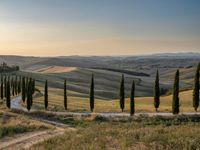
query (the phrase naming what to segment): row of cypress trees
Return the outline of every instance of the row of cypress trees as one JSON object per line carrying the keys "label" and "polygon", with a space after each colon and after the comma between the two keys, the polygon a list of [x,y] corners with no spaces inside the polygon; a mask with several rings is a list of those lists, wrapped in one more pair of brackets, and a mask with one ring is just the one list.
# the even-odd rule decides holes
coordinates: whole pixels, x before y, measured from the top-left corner
{"label": "row of cypress trees", "polygon": [[[174,114],[178,114],[180,110],[179,109],[180,104],[179,99],[179,84],[180,80],[179,77],[180,75],[179,70],[177,70],[175,76],[173,88],[173,92],[172,107],[172,113]],[[199,79],[200,63],[199,63],[196,69],[195,77],[194,82],[193,99],[193,106],[195,111],[197,111],[199,104],[200,99],[199,98],[199,89],[200,91]],[[157,70],[155,82],[154,87],[154,105],[156,112],[157,112],[160,105],[160,93],[159,76],[159,71]],[[125,92],[124,79],[124,75],[122,75],[120,86],[120,107],[122,111],[123,112],[125,105]],[[134,100],[135,92],[135,85],[134,81],[133,81],[131,89],[130,100],[130,115],[133,115],[135,111],[135,104]]]}
{"label": "row of cypress trees", "polygon": [[[1,99],[6,98],[6,103],[8,108],[10,108],[10,104],[11,88],[12,90],[12,95],[14,96],[19,94],[22,93],[22,98],[23,102],[27,101],[27,109],[30,110],[32,106],[33,102],[33,95],[35,91],[35,79],[24,77],[19,76],[21,77],[16,76],[14,80],[13,76],[10,81],[10,76],[1,76],[0,93]],[[177,70],[175,76],[174,84],[173,89],[172,110],[173,115],[174,114],[178,114],[179,112],[179,70]],[[194,83],[193,98],[193,106],[195,110],[196,112],[199,106],[199,79],[200,63],[199,63],[196,70]],[[159,71],[157,70],[155,82],[154,87],[154,103],[155,111],[157,112],[160,105],[160,94],[159,75]],[[120,97],[119,104],[122,111],[123,113],[125,106],[125,83],[124,76],[123,74],[121,80],[120,85],[120,89],[119,93]],[[133,115],[135,112],[135,100],[134,102],[135,94],[135,84],[134,80],[133,80],[131,88],[130,97],[130,115]],[[90,109],[92,113],[94,110],[94,103],[95,99],[94,94],[95,96],[94,89],[94,75],[92,74],[90,86]],[[46,79],[45,83],[44,94],[44,104],[46,111],[48,108],[48,82]],[[67,82],[68,81],[64,80],[64,107],[67,111]]]}
{"label": "row of cypress trees", "polygon": [[[179,112],[179,70],[177,70],[175,76],[173,90],[172,109],[172,113],[174,114],[178,114]],[[199,105],[199,76],[200,64],[199,62],[197,69],[196,68],[195,81],[193,95],[193,106],[196,112]],[[159,75],[159,71],[157,70],[154,88],[154,103],[155,111],[157,112],[160,105],[160,92]],[[123,74],[121,80],[120,85],[120,89],[119,93],[120,97],[119,104],[122,111],[123,113],[125,106],[125,86],[124,81],[125,83],[124,76]],[[133,115],[135,112],[135,100],[134,102],[135,96],[135,83],[133,79],[132,83],[130,95],[130,115]],[[94,75],[92,74],[90,86],[90,109],[92,113],[94,110],[95,97],[93,96],[95,95],[94,90]],[[44,97],[44,102],[45,108],[47,111],[48,105],[48,81],[46,80],[45,84]],[[67,111],[67,82],[68,81],[64,80],[64,107]]]}
{"label": "row of cypress trees", "polygon": [[35,90],[35,79],[19,76],[15,76],[1,75],[0,92],[1,99],[4,100],[5,97],[6,101],[6,105],[9,109],[11,107],[10,104],[11,96],[16,96],[20,94],[21,94],[24,104],[27,99],[27,109],[30,110],[32,105],[33,99],[32,95],[34,94]]}
{"label": "row of cypress trees", "polygon": [[[179,70],[177,70],[175,76],[174,84],[173,88],[173,92],[172,109],[172,113],[174,114],[178,114],[180,110],[179,109],[180,104],[179,94],[179,84],[180,80],[179,78],[180,74]],[[199,100],[200,102],[199,95],[200,85],[199,80],[200,64],[200,63],[199,63],[196,69],[194,81],[193,98],[193,106],[196,113],[199,106]],[[157,70],[156,81],[155,79],[154,96],[154,106],[157,112],[158,107],[159,109],[160,101],[160,96],[159,79],[159,74]]]}
{"label": "row of cypress trees", "polygon": [[20,94],[21,92],[21,77],[15,76],[15,77],[13,76],[1,75],[0,86],[0,96],[2,100],[6,100],[6,105],[9,109],[10,108],[10,104],[11,96],[15,96]]}

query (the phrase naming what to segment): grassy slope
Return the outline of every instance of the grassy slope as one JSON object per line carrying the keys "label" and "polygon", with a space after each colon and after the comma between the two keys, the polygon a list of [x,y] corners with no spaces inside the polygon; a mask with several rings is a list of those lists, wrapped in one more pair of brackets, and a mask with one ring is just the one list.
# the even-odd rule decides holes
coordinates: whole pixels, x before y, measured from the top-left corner
{"label": "grassy slope", "polygon": [[[87,112],[90,110],[89,107],[89,98],[71,97],[72,96],[68,97],[68,105],[69,111],[83,112]],[[63,106],[63,91],[58,89],[51,89],[53,88],[49,89],[49,109],[60,111],[64,111]],[[98,112],[120,112],[119,104],[119,100],[113,100],[107,101],[99,99],[95,99],[95,111]],[[135,107],[136,105],[136,112],[154,112],[153,99],[152,97],[139,97],[134,101],[136,102]],[[192,92],[191,90],[189,91],[185,91],[180,93],[180,111],[183,112],[192,112],[194,111],[192,105]],[[169,112],[171,111],[172,95],[168,96],[161,97],[161,99],[159,111],[164,112]],[[43,95],[42,97],[38,97],[34,99],[34,104],[38,106],[42,109],[43,109]],[[129,112],[129,99],[126,99],[125,110],[125,112]]]}
{"label": "grassy slope", "polygon": [[[108,100],[113,99],[117,99],[118,97],[120,79],[121,79],[121,72],[116,72],[99,69],[95,69],[77,68],[78,69],[73,71],[64,73],[49,73],[43,74],[45,73],[22,72],[17,72],[17,74],[23,75],[31,77],[36,78],[38,82],[37,83],[38,86],[44,86],[44,81],[47,80],[49,81],[49,86],[52,88],[57,88],[62,89],[63,85],[64,79],[67,79],[68,93],[70,96],[79,97],[86,97],[89,93],[89,88],[91,77],[92,72],[95,77],[95,94],[96,98]],[[136,96],[152,96],[153,94],[154,77],[155,75],[153,74],[149,77],[137,76],[129,75],[125,74],[125,89],[126,97],[130,97],[129,96],[132,80],[134,80],[136,84]],[[160,74],[160,83],[161,89],[163,89],[171,91],[173,83],[175,68],[167,71],[161,69]],[[180,72],[181,77],[180,86],[181,89],[187,89],[192,87],[193,83],[193,78],[194,70],[192,67],[187,69],[181,69],[181,74]]]}

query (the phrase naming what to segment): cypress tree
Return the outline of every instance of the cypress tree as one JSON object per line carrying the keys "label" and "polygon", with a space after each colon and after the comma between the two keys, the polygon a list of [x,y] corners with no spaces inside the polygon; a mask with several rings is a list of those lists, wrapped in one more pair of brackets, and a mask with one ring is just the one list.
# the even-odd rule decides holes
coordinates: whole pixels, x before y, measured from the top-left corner
{"label": "cypress tree", "polygon": [[1,76],[1,99],[5,98],[4,97],[4,93],[3,86],[4,83],[3,82],[3,76]]}
{"label": "cypress tree", "polygon": [[157,70],[156,78],[155,82],[154,93],[154,106],[157,113],[160,103],[160,94],[159,79],[159,71]]}
{"label": "cypress tree", "polygon": [[[2,81],[1,79],[0,81],[0,96],[1,94],[1,85]],[[1,78],[2,80],[2,75],[1,74]]]}
{"label": "cypress tree", "polygon": [[125,105],[124,106],[125,100],[125,93],[124,89],[125,91],[124,84],[124,75],[122,75],[120,86],[120,107],[122,111],[123,112]]}
{"label": "cypress tree", "polygon": [[32,94],[36,93],[35,92],[35,79],[33,79],[32,82]]}
{"label": "cypress tree", "polygon": [[18,76],[16,76],[15,79],[15,95],[18,95]]}
{"label": "cypress tree", "polygon": [[67,85],[65,84],[67,84],[65,79],[64,84],[64,107],[66,111],[67,109]]}
{"label": "cypress tree", "polygon": [[199,106],[199,75],[200,67],[200,63],[199,63],[196,70],[194,83],[193,98],[193,106],[195,111],[197,112],[197,110]]}
{"label": "cypress tree", "polygon": [[12,96],[16,95],[14,93],[14,88],[13,77],[11,79],[11,83],[12,95]]}
{"label": "cypress tree", "polygon": [[13,77],[11,76],[10,86],[11,90],[13,86]]}
{"label": "cypress tree", "polygon": [[172,109],[172,113],[174,114],[178,114],[179,112],[179,70],[177,70],[175,77],[174,83],[173,94]]}
{"label": "cypress tree", "polygon": [[20,76],[18,81],[17,84],[18,82],[17,91],[19,95],[21,92],[21,76]]}
{"label": "cypress tree", "polygon": [[32,78],[30,78],[29,85],[29,92],[28,90],[29,94],[30,102],[31,107],[32,107],[33,101],[33,96],[32,98],[33,92],[33,82]]}
{"label": "cypress tree", "polygon": [[11,82],[7,81],[6,89],[7,87],[6,91],[7,89],[6,96],[6,104],[9,109],[10,107],[10,99],[11,101],[10,94],[10,83]]}
{"label": "cypress tree", "polygon": [[22,80],[22,99],[24,103],[26,99],[26,88],[25,83],[26,85],[25,81],[25,77],[23,77]]}
{"label": "cypress tree", "polygon": [[27,102],[26,100],[27,104],[27,110],[30,111],[31,107],[31,94],[32,96],[31,87],[31,82],[29,79],[27,86],[27,94],[26,92],[27,96]]}
{"label": "cypress tree", "polygon": [[25,87],[25,91],[26,95],[25,93],[26,96],[28,92],[28,87],[29,81],[28,77],[26,77]]}
{"label": "cypress tree", "polygon": [[7,77],[5,75],[4,80],[4,96],[6,99],[7,95],[6,97],[7,93],[7,86],[6,88],[7,82]]}
{"label": "cypress tree", "polygon": [[90,109],[92,113],[94,110],[94,76],[92,73],[92,76],[90,86]]}
{"label": "cypress tree", "polygon": [[130,103],[130,114],[131,116],[134,115],[135,111],[135,99],[134,101],[135,97],[135,83],[133,79],[131,90]]}
{"label": "cypress tree", "polygon": [[15,80],[13,76],[12,81],[13,79],[12,83],[13,81],[12,86],[12,95],[15,96]]}
{"label": "cypress tree", "polygon": [[44,100],[45,108],[47,111],[48,105],[48,81],[46,79],[45,85],[45,89]]}

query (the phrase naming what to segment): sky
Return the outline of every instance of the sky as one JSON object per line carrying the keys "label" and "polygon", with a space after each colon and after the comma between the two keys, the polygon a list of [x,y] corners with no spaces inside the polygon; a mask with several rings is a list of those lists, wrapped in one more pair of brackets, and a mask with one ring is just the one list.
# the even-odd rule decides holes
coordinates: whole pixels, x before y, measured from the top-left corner
{"label": "sky", "polygon": [[185,52],[200,52],[200,0],[0,0],[0,55],[51,56],[86,55],[139,55],[156,53]]}

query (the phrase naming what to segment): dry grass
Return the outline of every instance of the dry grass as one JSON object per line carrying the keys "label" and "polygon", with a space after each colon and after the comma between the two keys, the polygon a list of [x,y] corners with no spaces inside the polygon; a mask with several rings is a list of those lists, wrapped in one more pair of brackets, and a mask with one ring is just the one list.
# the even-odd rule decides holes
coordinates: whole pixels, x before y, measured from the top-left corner
{"label": "dry grass", "polygon": [[100,121],[89,121],[83,120],[82,123],[79,119],[79,123],[73,123],[77,125],[77,131],[70,132],[66,132],[65,136],[56,137],[39,144],[32,148],[33,150],[37,149],[48,150],[75,150],[79,149],[96,150],[105,150],[103,149],[113,150],[142,149],[140,150],[153,149],[168,149],[172,150],[187,149],[196,149],[200,148],[200,135],[195,133],[200,133],[199,123],[190,122],[186,122],[182,123],[174,120],[168,122],[164,122],[161,120],[148,120],[140,122],[134,122],[136,121],[128,122],[116,122],[108,121],[110,122]]}
{"label": "dry grass", "polygon": [[47,125],[41,122],[33,120],[29,118],[24,116],[20,116],[4,112],[3,111],[0,115],[0,138],[4,137],[5,136],[10,136],[18,133],[22,133],[26,132],[42,130],[52,128],[50,125]]}

